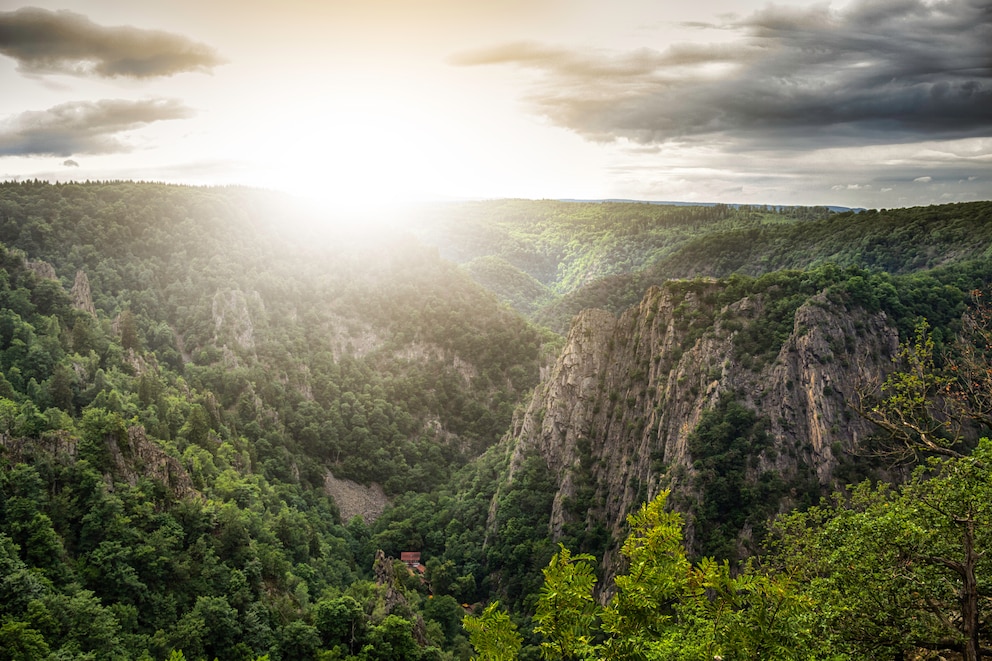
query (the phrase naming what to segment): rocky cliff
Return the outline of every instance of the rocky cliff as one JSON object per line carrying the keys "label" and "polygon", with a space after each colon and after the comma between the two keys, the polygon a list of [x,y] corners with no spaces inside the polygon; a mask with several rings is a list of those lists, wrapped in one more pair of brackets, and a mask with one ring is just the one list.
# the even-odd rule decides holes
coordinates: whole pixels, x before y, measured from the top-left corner
{"label": "rocky cliff", "polygon": [[[700,458],[691,451],[691,440],[706,412],[715,410],[720,402],[732,401],[759,421],[762,443],[751,444],[752,454],[735,458],[747,480],[767,479],[778,485],[776,510],[794,505],[803,486],[826,490],[841,480],[837,469],[873,430],[850,409],[857,385],[887,372],[898,345],[898,334],[883,312],[871,314],[823,292],[809,296],[786,311],[786,318],[770,319],[768,315],[782,315],[782,305],[772,306],[775,290],[728,301],[728,285],[710,280],[676,281],[648,291],[640,304],[618,317],[601,310],[587,310],[576,316],[559,359],[536,390],[525,413],[517,417],[512,432],[515,446],[511,469],[536,452],[544,459],[557,485],[550,522],[552,536],[559,540],[567,530],[605,528],[609,534],[601,549],[608,579],[617,567],[617,545],[624,536],[625,515],[666,487],[673,490],[672,502],[687,513],[687,543],[695,544],[694,513],[702,511],[708,487],[699,476]],[[770,328],[784,329],[780,336],[769,336]]]}
{"label": "rocky cliff", "polygon": [[[119,437],[109,433],[105,439],[107,460],[105,477],[109,485],[115,480],[135,486],[142,477],[153,479],[179,499],[199,498],[201,494],[196,488],[190,475],[179,459],[168,454],[159,444],[148,438],[144,428],[138,425],[132,425]],[[65,430],[56,430],[44,434],[39,438],[20,437],[0,432],[0,456],[13,463],[23,462],[54,461],[71,464],[79,459],[79,439]]]}

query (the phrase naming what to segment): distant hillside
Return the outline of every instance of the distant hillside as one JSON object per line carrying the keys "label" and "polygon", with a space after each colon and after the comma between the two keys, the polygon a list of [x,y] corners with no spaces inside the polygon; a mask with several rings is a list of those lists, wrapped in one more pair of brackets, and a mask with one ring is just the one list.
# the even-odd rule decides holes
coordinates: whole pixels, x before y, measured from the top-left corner
{"label": "distant hillside", "polygon": [[[654,200],[640,200],[621,198],[587,199],[565,198],[558,200],[564,202],[597,203],[619,203],[644,204],[685,207],[700,206],[712,207],[723,205],[735,208],[746,207],[754,207],[782,211],[794,208],[794,205],[762,205],[709,202],[697,202]],[[850,211],[857,212],[866,211],[862,207],[855,208],[831,205],[821,206],[829,211],[838,213]]]}
{"label": "distant hillside", "polygon": [[[602,307],[617,313],[639,301],[649,286],[662,284],[668,279],[700,276],[723,277],[734,273],[757,275],[785,268],[809,268],[826,263],[904,273],[985,257],[992,238],[992,227],[986,222],[992,203],[981,202],[891,210],[837,213],[827,208],[781,208],[722,205],[682,207],[648,203],[614,202],[495,201],[449,205],[424,218],[416,227],[424,240],[438,246],[442,255],[460,264],[488,256],[499,257],[503,276],[478,280],[530,318],[563,333],[573,316],[586,307]],[[520,280],[515,269],[539,281],[547,290],[532,290],[533,298],[522,298],[520,288],[508,289],[506,284]]]}

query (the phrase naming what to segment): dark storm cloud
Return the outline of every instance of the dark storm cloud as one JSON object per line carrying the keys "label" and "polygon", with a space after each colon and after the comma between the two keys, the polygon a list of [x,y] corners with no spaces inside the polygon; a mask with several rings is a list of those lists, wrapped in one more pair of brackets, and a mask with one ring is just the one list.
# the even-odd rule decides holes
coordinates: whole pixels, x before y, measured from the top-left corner
{"label": "dark storm cloud", "polygon": [[125,26],[102,26],[79,14],[64,10],[56,12],[35,8],[24,8],[11,12],[0,12],[0,52],[16,60],[20,71],[30,74],[46,74],[57,73],[84,76],[146,78],[171,75],[188,71],[207,71],[224,62],[212,48],[177,34]]}
{"label": "dark storm cloud", "polygon": [[721,135],[742,148],[759,144],[777,149],[804,148],[821,144],[892,143],[992,135],[992,4],[987,0],[863,0],[837,12],[824,5],[800,9],[772,6],[741,21],[709,26],[742,34],[737,41],[712,45],[673,45],[661,50],[644,49],[626,53],[593,52],[522,42],[460,54],[451,59],[458,65],[513,65],[536,73],[526,97],[540,113],[592,140],[610,140],[621,137],[648,144]]}
{"label": "dark storm cloud", "polygon": [[119,134],[157,121],[190,117],[193,111],[175,99],[149,99],[140,101],[118,100],[102,100],[94,102],[69,102],[41,111],[27,111],[0,121],[0,156],[29,155],[44,155],[66,157],[76,154],[104,154],[130,151],[130,146],[120,138]]}

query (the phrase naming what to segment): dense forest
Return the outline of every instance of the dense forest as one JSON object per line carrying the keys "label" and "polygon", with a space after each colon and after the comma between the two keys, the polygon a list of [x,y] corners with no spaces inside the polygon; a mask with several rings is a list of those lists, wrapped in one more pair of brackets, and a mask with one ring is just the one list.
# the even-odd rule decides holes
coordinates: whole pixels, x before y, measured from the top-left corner
{"label": "dense forest", "polygon": [[[844,214],[823,208],[701,207],[513,200],[427,206],[379,230],[359,231],[311,217],[281,195],[257,190],[114,182],[61,184],[0,183],[0,659],[483,659],[674,658],[893,659],[952,653],[971,660],[992,653],[989,591],[990,471],[988,349],[992,328],[982,296],[992,281],[990,202]],[[878,434],[852,450],[828,481],[786,482],[756,470],[769,455],[767,412],[721,398],[685,436],[693,462],[683,480],[659,458],[648,462],[665,483],[640,483],[622,536],[579,513],[596,511],[594,450],[578,446],[567,510],[577,515],[555,524],[562,494],[552,464],[515,441],[527,403],[562,352],[573,314],[592,306],[619,313],[638,304],[653,285],[703,303],[678,309],[679,354],[721,332],[731,338],[733,360],[755,370],[773,363],[802,306],[817,305],[885,319],[897,331],[900,350],[883,384],[859,403]],[[624,557],[614,577],[598,564],[612,548]],[[745,319],[739,301],[761,303]],[[606,407],[626,401],[607,388]],[[376,501],[363,509],[348,494]]]}

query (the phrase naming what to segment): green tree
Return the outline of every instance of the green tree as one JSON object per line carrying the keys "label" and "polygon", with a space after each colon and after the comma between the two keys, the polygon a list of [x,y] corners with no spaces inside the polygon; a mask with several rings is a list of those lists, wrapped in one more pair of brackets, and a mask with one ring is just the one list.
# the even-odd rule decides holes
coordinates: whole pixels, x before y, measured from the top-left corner
{"label": "green tree", "polygon": [[130,309],[125,309],[120,313],[118,321],[121,340],[121,346],[126,350],[140,350],[141,346],[138,330],[137,321]]}
{"label": "green tree", "polygon": [[593,589],[596,579],[592,563],[594,559],[592,555],[582,554],[573,557],[567,548],[560,546],[560,551],[553,556],[548,566],[543,570],[544,582],[541,588],[535,616],[535,631],[549,639],[541,644],[542,655],[548,659],[560,659],[569,661],[588,657],[592,652],[592,640],[598,608],[593,596]]}
{"label": "green tree", "polygon": [[[935,344],[929,325],[924,319],[917,324],[913,340],[902,343],[895,360],[901,366],[889,375],[879,388],[874,384],[861,385],[856,407],[861,414],[886,432],[885,444],[878,451],[898,461],[915,462],[927,454],[955,457],[965,456],[961,449],[963,417],[954,411],[950,395],[955,378],[936,367]],[[876,390],[880,391],[881,397],[876,395]]]}
{"label": "green tree", "polygon": [[475,660],[480,661],[514,661],[517,657],[523,641],[522,637],[506,612],[499,609],[499,603],[495,601],[486,607],[478,616],[467,614],[463,620],[463,626],[469,635],[469,640],[476,653]]}
{"label": "green tree", "polygon": [[47,594],[37,601],[30,604],[28,610],[36,624],[45,634],[45,638],[53,648],[88,653],[94,658],[107,659],[127,659],[122,640],[120,624],[111,609],[104,606],[92,592],[70,586],[65,592]]}
{"label": "green tree", "polygon": [[622,659],[643,657],[659,639],[666,635],[674,614],[674,605],[677,599],[686,589],[691,565],[686,557],[682,542],[682,520],[680,514],[665,509],[668,493],[664,491],[627,518],[631,531],[620,550],[630,565],[627,573],[615,579],[617,592],[602,614],[603,630],[609,635],[604,645],[606,657]]}
{"label": "green tree", "polygon": [[[808,626],[803,618],[808,609],[805,600],[785,577],[768,575],[748,563],[732,574],[728,563],[705,558],[694,566],[687,560],[682,542],[682,523],[680,514],[664,509],[668,493],[664,492],[627,518],[632,530],[621,549],[629,564],[628,571],[615,579],[616,593],[605,608],[598,608],[591,593],[595,582],[589,556],[573,556],[563,547],[545,570],[546,581],[539,602],[535,630],[548,638],[541,648],[546,659],[664,659],[698,661],[716,658],[794,660],[815,658]],[[594,624],[599,617],[604,638],[596,643]]]}
{"label": "green tree", "polygon": [[413,626],[412,622],[397,615],[391,614],[386,616],[380,624],[371,628],[368,635],[368,641],[362,652],[363,656],[370,659],[384,661],[418,661],[421,655],[421,649],[413,637]]}
{"label": "green tree", "polygon": [[32,401],[25,401],[20,408],[20,412],[15,421],[15,434],[20,437],[27,438],[37,438],[47,427],[47,420],[41,413]]}
{"label": "green tree", "polygon": [[741,531],[747,527],[755,531],[754,537],[759,538],[763,535],[765,522],[776,509],[785,487],[780,477],[769,473],[758,476],[749,474],[748,466],[772,442],[765,430],[767,421],[758,417],[754,412],[724,394],[714,408],[704,411],[696,428],[687,438],[687,447],[693,461],[694,474],[692,491],[699,494],[691,508],[695,533],[695,546],[701,554],[737,560],[737,542]]}
{"label": "green tree", "polygon": [[48,382],[48,392],[52,405],[69,413],[74,413],[74,391],[73,393],[74,380],[73,373],[70,367],[60,364],[55,367],[51,377]]}
{"label": "green tree", "polygon": [[955,652],[968,661],[980,659],[992,643],[992,618],[987,609],[992,562],[987,551],[992,542],[992,441],[982,439],[972,456],[957,458],[935,458],[915,471],[911,480],[901,487],[863,483],[817,508],[783,517],[775,525],[776,550],[773,559],[779,571],[795,577],[811,604],[810,616],[835,651],[862,656],[897,656],[919,650]]}
{"label": "green tree", "polygon": [[278,647],[283,659],[297,659],[301,661],[308,659],[314,659],[321,645],[321,639],[316,628],[301,620],[295,620],[284,627],[280,630]]}
{"label": "green tree", "polygon": [[186,651],[194,658],[204,657],[210,659],[218,658],[222,661],[239,657],[234,655],[242,634],[237,612],[229,604],[225,597],[199,596],[192,610],[180,619],[173,631],[176,649],[180,648]]}
{"label": "green tree", "polygon": [[44,484],[36,468],[25,464],[17,464],[0,475],[0,528],[8,534],[11,540],[20,547],[22,556],[26,564],[50,579],[60,582],[65,581],[69,573],[64,563],[66,555],[61,538],[55,529],[52,520],[44,511],[47,499]]}
{"label": "green tree", "polygon": [[816,641],[811,634],[806,615],[809,611],[809,600],[801,595],[788,577],[758,569],[750,561],[733,573],[728,562],[704,558],[691,571],[686,591],[676,607],[678,625],[670,639],[668,656],[673,659],[762,659],[788,661],[819,658]]}
{"label": "green tree", "polygon": [[48,657],[50,649],[42,634],[38,631],[30,627],[28,623],[17,621],[7,621],[0,628],[0,661],[34,661]]}
{"label": "green tree", "polygon": [[78,448],[80,458],[87,460],[100,471],[106,472],[111,469],[112,461],[111,443],[119,448],[127,439],[127,426],[121,414],[101,408],[89,408],[84,411],[80,425],[81,435]]}
{"label": "green tree", "polygon": [[464,616],[464,611],[461,605],[450,595],[434,595],[426,601],[423,607],[423,613],[425,617],[439,624],[448,644],[452,643],[461,630],[461,622]]}
{"label": "green tree", "polygon": [[203,447],[207,447],[207,442],[210,430],[210,423],[209,418],[203,406],[199,404],[195,404],[191,408],[186,422],[178,432],[190,443]]}
{"label": "green tree", "polygon": [[5,397],[0,397],[0,433],[5,434],[10,434],[14,432],[17,418],[20,414],[20,408],[17,403]]}
{"label": "green tree", "polygon": [[323,599],[317,602],[314,611],[314,623],[324,646],[330,648],[340,644],[345,646],[351,654],[355,654],[361,647],[364,639],[366,624],[366,618],[361,606],[353,597],[345,595],[334,599]]}

